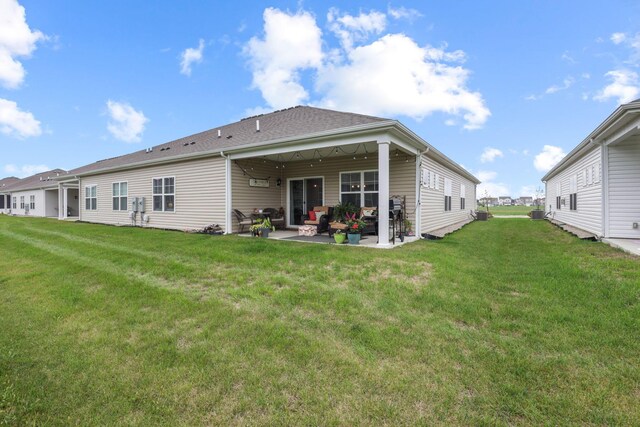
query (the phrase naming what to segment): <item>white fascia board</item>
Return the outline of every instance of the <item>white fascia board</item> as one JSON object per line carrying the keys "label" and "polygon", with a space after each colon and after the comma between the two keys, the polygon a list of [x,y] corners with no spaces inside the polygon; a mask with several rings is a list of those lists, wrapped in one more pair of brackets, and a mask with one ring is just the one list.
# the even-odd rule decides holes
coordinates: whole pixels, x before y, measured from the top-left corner
{"label": "white fascia board", "polygon": [[234,160],[278,154],[284,154],[304,150],[310,150],[328,148],[347,145],[367,143],[374,143],[380,140],[389,140],[388,134],[383,133],[369,133],[365,135],[331,138],[320,140],[312,140],[307,142],[302,141],[295,144],[290,144],[266,147],[259,149],[254,149],[249,151],[235,152],[226,151],[230,158]]}

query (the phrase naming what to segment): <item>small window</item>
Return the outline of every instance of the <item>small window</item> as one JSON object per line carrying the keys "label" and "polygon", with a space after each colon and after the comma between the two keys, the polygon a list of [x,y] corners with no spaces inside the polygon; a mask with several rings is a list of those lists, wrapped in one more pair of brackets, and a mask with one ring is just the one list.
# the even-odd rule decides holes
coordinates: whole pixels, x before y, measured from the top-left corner
{"label": "small window", "polygon": [[128,182],[118,182],[112,184],[112,206],[114,211],[126,211],[128,203]]}
{"label": "small window", "polygon": [[14,196],[12,202],[13,202],[12,204],[12,208],[15,209],[17,208],[17,197]]}
{"label": "small window", "polygon": [[446,178],[444,178],[444,200],[445,204],[444,209],[446,211],[451,211],[451,205],[452,187],[452,183],[450,179]]}
{"label": "small window", "polygon": [[24,209],[25,207],[25,198],[24,196],[20,196],[20,209]]}
{"label": "small window", "polygon": [[35,195],[31,195],[30,198],[30,210],[34,210],[35,208]]}
{"label": "small window", "polygon": [[461,210],[465,210],[466,208],[466,188],[464,184],[461,184],[460,189],[460,208]]}
{"label": "small window", "polygon": [[153,210],[160,212],[175,212],[175,177],[164,177],[162,178],[154,178],[152,183],[153,203]]}
{"label": "small window", "polygon": [[97,187],[98,186],[95,185],[91,186],[86,186],[85,189],[85,209],[88,210],[97,210]]}

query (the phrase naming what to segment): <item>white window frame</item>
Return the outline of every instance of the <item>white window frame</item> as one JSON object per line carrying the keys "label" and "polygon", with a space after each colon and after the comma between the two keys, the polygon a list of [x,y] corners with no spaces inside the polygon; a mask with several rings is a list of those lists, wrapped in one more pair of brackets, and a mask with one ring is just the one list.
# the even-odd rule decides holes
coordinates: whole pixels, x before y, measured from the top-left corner
{"label": "white window frame", "polygon": [[466,208],[466,188],[465,184],[460,184],[460,208],[461,210],[465,210]]}
{"label": "white window frame", "polygon": [[[160,176],[156,177],[153,177],[151,183],[151,208],[153,212],[174,213],[176,212],[176,181],[177,181],[175,176]],[[164,179],[173,179],[173,193],[164,193],[165,187]],[[154,180],[162,180],[162,193],[158,194],[154,192]],[[173,196],[173,210],[166,210],[165,207],[166,206],[165,199],[166,196]],[[162,210],[155,210],[155,200],[154,200],[156,196],[162,196]]]}
{"label": "white window frame", "polygon": [[[364,174],[368,172],[373,172],[378,173],[378,189],[380,184],[379,179],[379,171],[376,169],[372,169],[368,170],[344,171],[339,171],[339,201],[342,201],[342,194],[360,194],[360,208],[365,207],[374,207],[372,206],[365,206],[365,194],[369,194],[378,193],[378,204],[380,204],[379,194],[379,190],[375,191],[365,191],[365,183]],[[360,176],[360,187],[359,191],[342,192],[342,174],[354,174],[359,172]]]}
{"label": "white window frame", "polygon": [[12,198],[12,209],[17,209],[17,198],[18,197],[14,196]]}
{"label": "white window frame", "polygon": [[[97,185],[93,184],[94,185],[87,185],[83,188],[85,188],[84,197],[84,207],[86,211],[97,211]],[[95,195],[92,195],[92,189],[95,189]],[[90,201],[95,200],[95,206],[93,206],[92,202]],[[87,209],[87,199],[89,202],[89,206]],[[89,190],[89,196],[87,196],[87,190]]]}
{"label": "white window frame", "polygon": [[25,208],[25,196],[20,196],[20,209],[24,210]]}
{"label": "white window frame", "polygon": [[30,195],[29,208],[31,210],[35,210],[35,195]]}
{"label": "white window frame", "polygon": [[[112,194],[112,210],[117,212],[124,211],[128,211],[128,205],[129,201],[128,196],[128,181],[119,181],[115,182],[112,182],[111,186]],[[127,188],[127,194],[122,195],[122,184],[126,184]],[[118,196],[114,196],[114,185],[118,185]],[[119,209],[114,209],[114,200],[118,198],[118,205]],[[127,198],[123,207],[122,205],[122,198]]]}
{"label": "white window frame", "polygon": [[452,205],[451,201],[452,195],[452,181],[450,178],[444,177],[444,200],[445,202],[444,211],[448,212],[452,210]]}

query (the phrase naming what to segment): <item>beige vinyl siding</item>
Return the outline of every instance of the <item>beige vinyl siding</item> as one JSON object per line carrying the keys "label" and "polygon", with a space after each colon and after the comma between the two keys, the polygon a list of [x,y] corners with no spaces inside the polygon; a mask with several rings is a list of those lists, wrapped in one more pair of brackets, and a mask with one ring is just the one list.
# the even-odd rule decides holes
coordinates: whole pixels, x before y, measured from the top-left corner
{"label": "beige vinyl siding", "polygon": [[[475,183],[467,179],[431,158],[427,154],[423,154],[422,157],[421,167],[439,175],[439,189],[428,188],[427,186],[421,184],[420,194],[421,202],[420,206],[421,220],[420,233],[427,233],[465,220],[470,218],[469,212],[475,209],[476,205],[476,187]],[[444,178],[450,179],[452,183],[452,194],[451,211],[445,211],[444,196]],[[461,184],[465,186],[465,209],[460,209],[460,196]]]}
{"label": "beige vinyl siding", "polygon": [[[281,169],[276,169],[275,163],[259,158],[252,158],[231,161],[232,205],[232,209],[237,209],[249,217],[254,209],[274,208],[278,209],[283,206],[281,194],[286,185],[283,178],[281,187],[277,187],[276,182],[281,175]],[[251,187],[248,182],[252,177],[258,179],[269,179],[269,188],[257,187]],[[239,230],[235,216],[232,214],[233,228],[234,232],[238,232]],[[246,226],[243,231],[248,231]]]}
{"label": "beige vinyl siding", "polygon": [[45,199],[44,190],[40,189],[35,190],[28,190],[11,193],[11,207],[13,202],[13,197],[16,197],[16,209],[11,209],[12,214],[19,215],[26,215],[26,209],[20,209],[20,197],[23,196],[25,206],[28,206],[30,202],[30,196],[35,195],[35,209],[33,210],[29,209],[28,216],[41,217],[45,217]]}
{"label": "beige vinyl siding", "polygon": [[640,228],[633,229],[633,222],[640,223],[640,139],[635,139],[619,145],[613,145],[608,148],[609,158],[608,170],[609,176],[609,237],[630,238],[640,238]]}
{"label": "beige vinyl siding", "polygon": [[[554,219],[595,234],[602,235],[602,186],[603,180],[601,147],[595,147],[574,161],[570,165],[549,179],[546,184],[546,211],[551,210]],[[600,165],[600,182],[585,185],[583,170],[596,164]],[[570,180],[573,175],[577,175],[577,210],[570,210]],[[559,211],[556,207],[557,187],[558,182],[561,187],[561,198],[565,200]]]}
{"label": "beige vinyl siding", "polygon": [[[225,160],[219,156],[204,159],[192,160],[83,177],[80,182],[80,198],[81,220],[85,221],[118,225],[131,225],[128,210],[115,212],[112,208],[112,183],[128,181],[128,207],[132,197],[145,197],[146,213],[151,220],[143,226],[172,229],[196,229],[215,223],[224,228],[225,220]],[[153,212],[152,178],[175,177],[175,212]],[[85,201],[85,186],[97,185],[97,210],[86,210]]]}

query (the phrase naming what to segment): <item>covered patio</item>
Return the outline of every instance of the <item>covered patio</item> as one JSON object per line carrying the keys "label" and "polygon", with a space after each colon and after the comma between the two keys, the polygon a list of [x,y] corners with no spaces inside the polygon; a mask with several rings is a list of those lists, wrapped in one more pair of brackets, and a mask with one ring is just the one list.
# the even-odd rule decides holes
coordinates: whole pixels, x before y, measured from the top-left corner
{"label": "covered patio", "polygon": [[[415,236],[405,236],[402,241],[399,239],[395,239],[395,241],[387,245],[378,245],[378,235],[363,235],[358,245],[353,245],[346,242],[342,244],[337,244],[332,237],[325,233],[312,236],[300,236],[297,230],[291,229],[286,229],[284,230],[277,230],[269,234],[269,239],[285,241],[290,241],[320,244],[327,244],[345,247],[381,248],[385,249],[397,247],[418,240],[419,238]],[[250,233],[240,233],[239,236],[248,237],[252,237]]]}
{"label": "covered patio", "polygon": [[[369,134],[358,137],[317,139],[281,147],[264,148],[256,147],[227,155],[227,196],[228,216],[226,229],[236,233],[248,233],[247,221],[239,222],[238,211],[248,218],[260,217],[266,209],[279,211],[280,229],[269,236],[276,239],[321,242],[329,243],[333,241],[326,232],[308,239],[299,239],[297,229],[304,224],[305,216],[310,211],[320,206],[332,209],[337,203],[351,203],[359,208],[371,207],[377,209],[377,224],[390,224],[389,199],[393,196],[401,198],[405,203],[404,217],[412,222],[415,231],[420,226],[416,206],[421,149],[384,134]],[[392,245],[392,230],[388,227],[378,227],[378,235],[363,236],[362,246],[375,246],[386,247]]]}

